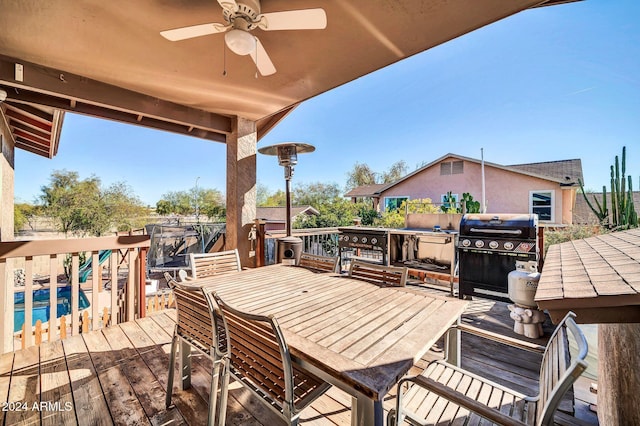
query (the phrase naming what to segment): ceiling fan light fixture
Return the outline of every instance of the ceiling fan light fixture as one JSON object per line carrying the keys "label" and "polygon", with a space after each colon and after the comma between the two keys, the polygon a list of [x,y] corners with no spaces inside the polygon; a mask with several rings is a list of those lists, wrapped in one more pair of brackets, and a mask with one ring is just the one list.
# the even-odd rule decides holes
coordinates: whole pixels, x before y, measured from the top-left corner
{"label": "ceiling fan light fixture", "polygon": [[230,50],[237,54],[242,56],[247,55],[255,51],[256,47],[256,40],[254,36],[248,32],[242,30],[236,29],[232,29],[225,33],[225,41]]}

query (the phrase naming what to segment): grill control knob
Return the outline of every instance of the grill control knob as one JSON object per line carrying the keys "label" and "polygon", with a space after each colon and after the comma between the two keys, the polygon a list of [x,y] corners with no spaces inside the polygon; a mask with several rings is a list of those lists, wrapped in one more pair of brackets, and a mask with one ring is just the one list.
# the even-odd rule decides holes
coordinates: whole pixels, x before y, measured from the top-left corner
{"label": "grill control knob", "polygon": [[476,240],[478,241],[475,241],[475,245],[477,248],[481,248],[484,247],[485,244],[484,241],[480,240]]}
{"label": "grill control knob", "polygon": [[511,242],[505,242],[504,244],[504,248],[507,250],[512,250],[514,248],[514,244]]}
{"label": "grill control knob", "polygon": [[371,244],[375,245],[378,241],[377,238],[372,238],[371,240]]}
{"label": "grill control knob", "polygon": [[469,247],[471,245],[471,241],[467,239],[463,239],[465,240],[462,240],[461,245],[465,247]]}
{"label": "grill control knob", "polygon": [[352,240],[354,243],[358,241],[358,237],[357,236],[353,236],[352,239]]}
{"label": "grill control knob", "polygon": [[361,241],[362,243],[366,243],[368,239],[366,238],[368,237],[362,237]]}
{"label": "grill control knob", "polygon": [[499,245],[498,242],[494,241],[490,241],[492,242],[489,242],[489,247],[492,249],[497,249]]}

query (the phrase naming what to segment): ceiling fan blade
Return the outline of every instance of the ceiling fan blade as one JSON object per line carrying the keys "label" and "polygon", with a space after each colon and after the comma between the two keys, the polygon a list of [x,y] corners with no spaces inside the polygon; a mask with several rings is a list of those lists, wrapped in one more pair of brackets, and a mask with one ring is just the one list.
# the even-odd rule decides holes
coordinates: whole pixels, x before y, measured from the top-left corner
{"label": "ceiling fan blade", "polygon": [[160,33],[163,37],[171,41],[177,41],[218,33],[224,32],[231,27],[218,23],[209,23],[207,24],[203,24],[162,31]]}
{"label": "ceiling fan blade", "polygon": [[266,31],[281,30],[325,29],[327,24],[327,19],[325,11],[321,8],[315,8],[313,9],[307,9],[288,11],[265,13],[261,15],[260,28]]}
{"label": "ceiling fan blade", "polygon": [[275,67],[259,39],[256,36],[256,51],[249,53],[259,71],[262,76],[266,76],[274,74],[276,71]]}
{"label": "ceiling fan blade", "polygon": [[236,1],[234,0],[217,0],[220,6],[225,10],[227,10],[233,13],[234,11],[235,13],[238,9],[238,5]]}

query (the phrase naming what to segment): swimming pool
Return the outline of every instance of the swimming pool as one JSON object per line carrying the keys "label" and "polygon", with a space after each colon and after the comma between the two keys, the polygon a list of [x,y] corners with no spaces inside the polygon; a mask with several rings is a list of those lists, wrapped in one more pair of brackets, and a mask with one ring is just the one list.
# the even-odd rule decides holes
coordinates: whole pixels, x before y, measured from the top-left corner
{"label": "swimming pool", "polygon": [[[47,289],[33,290],[33,304],[32,325],[36,324],[37,320],[41,320],[43,323],[49,321],[50,315],[50,307],[49,303],[50,291],[47,287]],[[71,286],[57,287],[57,318],[71,313]],[[14,298],[14,332],[21,330],[25,320],[24,303],[24,291],[20,292],[16,292]],[[83,291],[79,289],[79,298],[78,305],[80,310],[88,308],[90,304],[88,299]]]}

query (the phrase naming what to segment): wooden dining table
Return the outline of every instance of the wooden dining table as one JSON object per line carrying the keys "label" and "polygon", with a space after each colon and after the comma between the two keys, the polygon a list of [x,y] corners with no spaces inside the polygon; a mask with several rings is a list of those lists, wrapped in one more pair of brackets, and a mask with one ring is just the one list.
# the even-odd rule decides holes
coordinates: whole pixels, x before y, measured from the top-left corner
{"label": "wooden dining table", "polygon": [[[226,302],[239,310],[276,317],[282,329],[294,362],[353,396],[352,424],[366,426],[384,424],[382,401],[384,397],[408,371],[459,318],[468,302],[445,296],[437,296],[415,289],[404,287],[382,287],[334,273],[316,273],[301,267],[278,264],[192,281],[213,290]],[[450,342],[450,347],[455,347],[457,342]]]}

